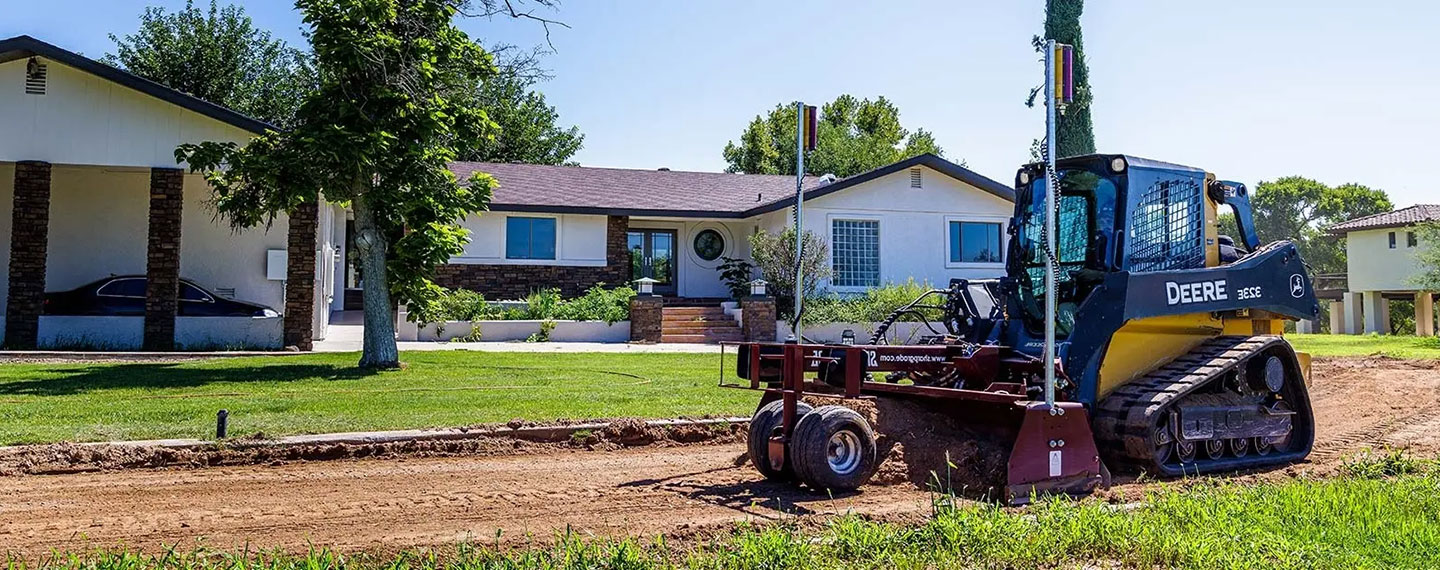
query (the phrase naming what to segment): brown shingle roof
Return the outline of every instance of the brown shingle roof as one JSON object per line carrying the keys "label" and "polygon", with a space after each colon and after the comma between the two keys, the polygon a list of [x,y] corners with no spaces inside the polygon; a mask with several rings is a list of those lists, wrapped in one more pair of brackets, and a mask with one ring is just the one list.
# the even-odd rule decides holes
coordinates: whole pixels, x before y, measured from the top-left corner
{"label": "brown shingle roof", "polygon": [[1330,226],[1328,232],[1334,234],[1341,234],[1351,231],[1408,226],[1431,221],[1440,221],[1440,205],[1432,204],[1418,204],[1413,206],[1384,213],[1361,217]]}
{"label": "brown shingle roof", "polygon": [[[755,208],[794,197],[796,177],[783,175],[763,175],[497,163],[456,162],[449,167],[463,183],[475,171],[488,173],[500,183],[492,199],[492,209],[518,211],[541,209],[554,212],[558,207],[580,211],[601,211],[660,214],[667,213],[712,213],[732,217]],[[805,181],[807,191],[819,185],[818,177],[809,176]]]}
{"label": "brown shingle roof", "polygon": [[[498,211],[601,213],[620,215],[660,215],[686,217],[744,218],[793,205],[795,178],[787,175],[763,175],[498,163],[456,162],[449,167],[463,183],[476,171],[490,174],[500,184],[492,199],[491,208]],[[924,165],[1007,200],[1014,202],[1014,191],[1007,186],[931,154],[924,154],[827,184],[818,177],[808,175],[805,180],[806,200],[812,199],[908,168]]]}

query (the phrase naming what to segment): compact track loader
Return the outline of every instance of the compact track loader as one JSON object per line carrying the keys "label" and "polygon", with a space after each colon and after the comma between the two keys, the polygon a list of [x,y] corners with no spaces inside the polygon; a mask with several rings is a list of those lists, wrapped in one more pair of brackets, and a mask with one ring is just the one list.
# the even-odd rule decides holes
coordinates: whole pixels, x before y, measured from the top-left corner
{"label": "compact track loader", "polygon": [[[1282,338],[1285,319],[1315,319],[1319,309],[1304,262],[1290,241],[1261,244],[1255,232],[1246,187],[1193,168],[1124,155],[1089,155],[1058,160],[1055,172],[1057,230],[1055,251],[1045,248],[1045,165],[1024,165],[1017,174],[1015,211],[1008,227],[1007,275],[993,280],[953,280],[946,289],[932,291],[891,315],[865,344],[743,343],[738,346],[737,375],[766,394],[750,425],[750,460],[765,477],[797,480],[816,489],[849,490],[865,484],[878,466],[875,431],[861,414],[840,404],[812,408],[801,399],[808,393],[853,398],[906,397],[972,422],[1013,422],[1019,427],[1008,462],[1008,494],[1016,503],[1043,493],[1085,494],[1108,482],[1110,467],[1164,476],[1218,472],[1286,464],[1303,459],[1312,448],[1314,425],[1307,387],[1309,360]],[[890,344],[890,326],[900,319],[924,321],[929,333],[903,344]],[[1056,298],[1056,360],[1043,361],[1046,296]],[[1240,243],[1218,234],[1217,213],[1225,204],[1234,209]],[[1055,372],[1055,404],[1043,399],[1047,365]],[[1046,291],[1047,256],[1054,256],[1055,288]]]}

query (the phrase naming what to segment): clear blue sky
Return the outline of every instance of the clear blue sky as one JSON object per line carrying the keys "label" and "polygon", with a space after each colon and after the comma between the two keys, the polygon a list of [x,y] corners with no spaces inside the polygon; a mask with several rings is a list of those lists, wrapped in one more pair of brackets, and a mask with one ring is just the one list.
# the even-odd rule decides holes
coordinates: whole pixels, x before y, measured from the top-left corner
{"label": "clear blue sky", "polygon": [[[577,158],[584,165],[702,170],[722,170],[721,149],[757,114],[782,101],[824,102],[842,93],[889,97],[900,107],[904,125],[932,130],[948,156],[1006,184],[1028,156],[1029,142],[1043,131],[1043,112],[1021,105],[1027,91],[1042,75],[1028,40],[1040,27],[1044,1],[889,0],[885,2],[809,0],[767,1],[568,0],[554,16],[573,28],[551,28],[557,52],[545,61],[557,77],[541,87],[566,122],[580,126],[587,139]],[[1099,151],[1128,153],[1203,167],[1222,177],[1251,183],[1296,173],[1334,184],[1354,181],[1385,189],[1398,205],[1440,201],[1440,182],[1431,174],[1440,126],[1440,52],[1427,45],[1440,23],[1440,1],[1327,0],[1164,2],[1090,0],[1082,21],[1095,98],[1094,121]],[[181,6],[174,0],[1,0],[0,38],[25,33],[95,57],[113,48],[106,34],[131,32],[144,5]],[[541,28],[530,21],[467,20],[461,26],[487,43],[534,45],[545,41]],[[284,0],[244,2],[259,24],[301,44],[299,17]]]}

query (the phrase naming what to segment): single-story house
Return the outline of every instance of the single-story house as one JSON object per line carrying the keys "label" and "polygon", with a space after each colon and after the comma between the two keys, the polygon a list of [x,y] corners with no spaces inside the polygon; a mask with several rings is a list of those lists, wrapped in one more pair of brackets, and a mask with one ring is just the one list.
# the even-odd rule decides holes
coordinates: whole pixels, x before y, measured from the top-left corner
{"label": "single-story house", "polygon": [[[208,207],[209,184],[174,160],[177,145],[211,140],[245,143],[269,125],[33,38],[22,35],[0,41],[0,231],[0,307],[5,314],[4,345],[14,348],[308,348],[326,336],[331,312],[355,307],[361,276],[348,259],[349,213],[324,201],[277,219],[271,227],[235,232]],[[779,232],[789,225],[795,190],[795,177],[781,176],[513,164],[455,163],[451,167],[462,180],[480,170],[499,180],[490,211],[462,221],[473,233],[465,250],[436,272],[442,285],[475,289],[494,299],[517,299],[538,288],[555,287],[572,296],[597,283],[622,284],[646,276],[657,280],[656,292],[668,297],[711,300],[729,295],[717,269],[725,257],[750,259],[749,236],[758,231]],[[827,176],[805,178],[805,228],[828,241],[833,275],[824,285],[828,291],[849,292],[911,279],[944,285],[952,277],[989,277],[1002,274],[1006,226],[1014,198],[1012,188],[933,155],[922,155],[842,180]],[[100,282],[89,294],[97,306],[128,307],[126,314],[66,314],[46,305],[46,295]],[[274,309],[248,316],[200,316],[218,297],[246,301]]]}
{"label": "single-story house", "polygon": [[[649,276],[657,281],[654,291],[663,296],[708,300],[730,295],[717,270],[725,257],[751,259],[749,236],[759,231],[778,233],[791,225],[797,182],[793,176],[488,163],[455,163],[451,168],[463,179],[477,171],[491,174],[499,183],[488,212],[463,221],[472,234],[468,247],[437,272],[442,285],[478,290],[492,299],[518,298],[539,287],[556,287],[571,296],[598,282],[618,284]],[[1015,193],[1011,187],[928,153],[847,178],[806,176],[803,226],[828,242],[832,275],[821,287],[843,294],[910,279],[943,286],[952,278],[994,277],[1004,273],[1004,246]]]}
{"label": "single-story house", "polygon": [[1435,333],[1434,292],[1421,289],[1413,280],[1421,269],[1415,255],[1423,248],[1433,246],[1421,240],[1416,230],[1418,225],[1440,221],[1440,205],[1420,204],[1388,212],[1353,219],[1328,227],[1328,233],[1345,238],[1347,258],[1346,286],[1340,301],[1331,301],[1331,332],[1337,334],[1388,334],[1391,330],[1389,302],[1393,300],[1414,301],[1416,335],[1432,337]]}
{"label": "single-story house", "polygon": [[[202,177],[188,173],[173,157],[177,145],[212,140],[245,143],[268,125],[28,36],[0,40],[0,248],[0,308],[5,314],[4,345],[14,348],[279,348],[288,344],[305,349],[325,333],[344,234],[344,212],[325,203],[277,219],[272,227],[234,232],[206,206],[210,191]],[[123,316],[92,314],[47,314],[45,295],[124,275],[145,277],[104,283],[92,293],[97,307],[120,308]],[[274,309],[249,316],[200,316],[219,297],[252,302]]]}

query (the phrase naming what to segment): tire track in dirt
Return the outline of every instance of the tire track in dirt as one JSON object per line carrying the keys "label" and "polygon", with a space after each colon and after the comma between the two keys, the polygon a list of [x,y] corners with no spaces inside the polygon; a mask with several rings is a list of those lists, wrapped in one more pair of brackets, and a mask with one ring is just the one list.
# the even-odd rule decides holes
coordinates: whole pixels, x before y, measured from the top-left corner
{"label": "tire track in dirt", "polygon": [[[545,541],[568,528],[583,535],[641,535],[702,533],[738,520],[770,520],[790,516],[854,511],[880,517],[911,517],[930,513],[929,495],[910,485],[870,486],[854,494],[833,499],[764,480],[742,461],[744,444],[639,447],[607,451],[528,449],[522,455],[489,454],[439,457],[407,456],[199,468],[137,469],[68,474],[0,477],[0,551],[38,558],[55,548],[72,550],[123,544],[152,550],[175,543],[182,549],[202,544],[218,549],[329,546],[345,550],[396,549],[410,546],[449,545],[461,540],[515,542],[534,538]],[[1317,447],[1304,469],[1332,471],[1341,459],[1366,446],[1401,445],[1428,455],[1440,453],[1440,417],[1426,417],[1440,402],[1440,364],[1369,358],[1316,361],[1311,393],[1317,419]],[[1264,475],[1284,477],[1290,468]]]}

